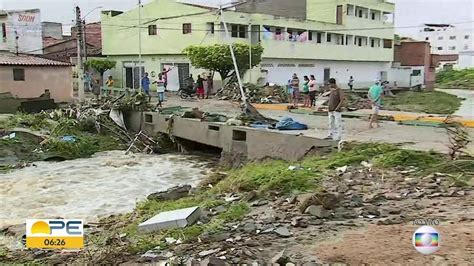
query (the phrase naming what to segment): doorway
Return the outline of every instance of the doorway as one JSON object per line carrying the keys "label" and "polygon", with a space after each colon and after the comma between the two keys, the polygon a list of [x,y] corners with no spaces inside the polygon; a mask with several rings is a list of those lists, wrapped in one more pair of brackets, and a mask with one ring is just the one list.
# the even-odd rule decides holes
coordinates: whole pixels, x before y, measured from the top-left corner
{"label": "doorway", "polygon": [[330,68],[324,68],[324,79],[323,77],[324,82],[327,82],[330,78]]}

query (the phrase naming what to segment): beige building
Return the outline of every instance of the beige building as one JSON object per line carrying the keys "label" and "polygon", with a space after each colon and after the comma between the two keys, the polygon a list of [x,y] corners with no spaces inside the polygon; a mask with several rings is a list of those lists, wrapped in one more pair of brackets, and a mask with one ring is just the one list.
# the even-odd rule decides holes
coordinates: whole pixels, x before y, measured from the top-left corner
{"label": "beige building", "polygon": [[71,101],[73,95],[72,78],[72,64],[33,56],[24,55],[0,54],[0,93],[10,92],[14,96],[20,98],[35,98],[41,96],[48,89],[52,98],[56,102],[67,102]]}

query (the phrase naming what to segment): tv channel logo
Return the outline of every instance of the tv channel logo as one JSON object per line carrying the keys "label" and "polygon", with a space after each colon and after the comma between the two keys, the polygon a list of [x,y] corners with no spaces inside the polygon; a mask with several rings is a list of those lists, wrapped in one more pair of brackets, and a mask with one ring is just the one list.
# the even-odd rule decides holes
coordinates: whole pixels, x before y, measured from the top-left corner
{"label": "tv channel logo", "polygon": [[83,220],[77,219],[26,219],[26,248],[69,249],[78,249],[84,247]]}
{"label": "tv channel logo", "polygon": [[440,249],[440,235],[437,230],[432,227],[428,226],[423,226],[417,229],[413,235],[413,244],[416,250],[424,255],[428,255],[434,253]]}

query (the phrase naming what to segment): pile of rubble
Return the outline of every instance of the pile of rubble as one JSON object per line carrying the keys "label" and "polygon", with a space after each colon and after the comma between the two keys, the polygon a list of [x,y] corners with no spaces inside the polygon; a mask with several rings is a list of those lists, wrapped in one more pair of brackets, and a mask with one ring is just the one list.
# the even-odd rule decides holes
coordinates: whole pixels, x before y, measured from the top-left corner
{"label": "pile of rubble", "polygon": [[[208,223],[212,217],[221,214],[230,208],[234,202],[247,202],[251,209],[249,213],[242,221],[225,224],[219,232],[205,232],[199,236],[198,241],[187,242],[183,239],[165,238],[168,249],[153,248],[139,257],[138,262],[165,262],[193,265],[231,265],[235,264],[264,265],[271,262],[283,265],[317,265],[324,262],[305,247],[304,243],[314,243],[328,239],[336,233],[370,224],[382,226],[406,223],[430,214],[442,220],[449,219],[474,219],[474,216],[463,211],[463,204],[453,204],[472,192],[472,187],[463,187],[456,183],[448,174],[432,174],[423,178],[411,177],[412,173],[417,171],[416,167],[397,172],[373,170],[371,164],[365,163],[364,166],[338,168],[335,174],[326,178],[322,182],[325,192],[294,195],[283,195],[275,192],[266,198],[256,198],[257,193],[252,191],[245,194],[221,195],[226,204],[202,211],[198,224]],[[170,189],[170,194],[176,194]]]}
{"label": "pile of rubble", "polygon": [[[284,88],[280,86],[276,85],[272,85],[268,84],[264,86],[259,86],[252,84],[245,84],[244,89],[246,93],[247,99],[252,103],[284,103],[288,102],[288,96]],[[241,99],[241,95],[239,87],[235,84],[221,89],[217,91],[216,96],[219,100],[229,100],[238,101]]]}
{"label": "pile of rubble", "polygon": [[349,111],[355,111],[361,109],[371,109],[371,103],[369,99],[367,98],[362,97],[359,95],[355,93],[348,93],[346,94],[347,100],[346,107],[348,110]]}

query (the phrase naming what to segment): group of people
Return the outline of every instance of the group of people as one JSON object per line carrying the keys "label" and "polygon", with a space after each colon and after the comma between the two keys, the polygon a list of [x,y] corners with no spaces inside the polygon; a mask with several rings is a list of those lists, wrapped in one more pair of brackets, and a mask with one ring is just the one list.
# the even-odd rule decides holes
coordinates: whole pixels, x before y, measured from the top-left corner
{"label": "group of people", "polygon": [[[327,139],[337,140],[337,141],[341,140],[343,127],[342,122],[342,108],[344,105],[346,97],[342,89],[337,84],[336,80],[333,78],[329,78],[327,86],[318,87],[314,75],[303,76],[302,93],[304,97],[304,107],[311,107],[315,106],[316,95],[319,93],[329,96],[328,105],[328,121],[329,123]],[[373,86],[371,86],[368,92],[368,98],[372,106],[372,112],[369,124],[369,128],[373,128],[375,126],[380,127],[378,117],[380,109],[382,105],[382,100],[384,93],[384,88],[381,82],[378,79]],[[290,97],[290,103],[295,107],[299,104],[300,92],[300,81],[296,73],[292,77],[288,82],[288,93]],[[351,76],[348,83],[349,88],[352,92],[354,81],[353,76]]]}
{"label": "group of people", "polygon": [[[87,92],[92,92],[98,99],[101,94],[101,88],[100,79],[94,77],[93,73],[86,71],[83,78],[84,84],[84,91]],[[105,85],[103,88],[102,94],[104,95],[108,95],[110,91],[114,86],[114,80],[112,76],[109,76],[105,83]]]}
{"label": "group of people", "polygon": [[213,90],[214,84],[214,82],[211,74],[208,74],[198,75],[196,80],[194,80],[193,76],[191,73],[189,77],[185,79],[186,87],[186,93],[187,93],[191,95],[195,92],[198,98],[207,99],[209,98],[209,96]]}
{"label": "group of people", "polygon": [[148,100],[151,101],[151,91],[150,93],[151,86],[155,87],[156,93],[157,91],[158,102],[157,106],[162,108],[162,103],[164,102],[165,98],[165,92],[167,91],[168,81],[168,74],[172,69],[172,67],[167,69],[165,67],[157,76],[155,72],[151,72],[151,80],[148,73],[146,71],[141,81],[141,86],[144,92],[149,98]]}

